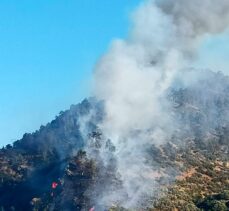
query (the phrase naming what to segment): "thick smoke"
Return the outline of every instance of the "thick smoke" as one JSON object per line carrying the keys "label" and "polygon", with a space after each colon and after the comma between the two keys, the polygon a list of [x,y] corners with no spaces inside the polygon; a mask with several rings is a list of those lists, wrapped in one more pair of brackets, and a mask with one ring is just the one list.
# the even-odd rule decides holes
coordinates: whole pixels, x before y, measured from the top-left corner
{"label": "thick smoke", "polygon": [[[122,182],[122,187],[119,191],[107,192],[96,201],[107,205],[117,202],[123,206],[129,208],[137,208],[143,196],[147,196],[152,195],[155,191],[157,173],[154,168],[147,163],[145,152],[148,146],[152,144],[160,145],[167,141],[177,125],[171,120],[171,110],[164,97],[167,90],[171,85],[175,77],[185,69],[191,66],[193,60],[197,56],[199,45],[206,35],[220,33],[228,27],[229,21],[229,0],[217,0],[156,0],[154,1],[147,1],[142,4],[133,15],[133,24],[128,39],[124,40],[115,40],[112,44],[109,51],[105,54],[96,67],[94,81],[94,95],[105,103],[105,111],[106,115],[103,121],[99,126],[105,139],[110,139],[116,150],[112,153],[116,160],[116,168]],[[100,157],[106,163],[109,157],[107,152],[101,150]],[[120,199],[120,195],[127,196]]]}

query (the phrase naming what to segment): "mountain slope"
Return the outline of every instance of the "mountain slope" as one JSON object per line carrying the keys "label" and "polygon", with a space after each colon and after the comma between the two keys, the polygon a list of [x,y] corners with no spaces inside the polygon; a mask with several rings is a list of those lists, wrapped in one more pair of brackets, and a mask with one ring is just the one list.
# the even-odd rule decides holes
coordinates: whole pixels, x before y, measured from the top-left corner
{"label": "mountain slope", "polygon": [[[0,150],[0,206],[2,210],[88,210],[94,206],[94,195],[99,194],[98,187],[108,184],[122,185],[122,181],[118,177],[112,165],[102,169],[98,163],[88,157],[85,151],[86,139],[90,147],[95,153],[99,153],[100,145],[103,140],[98,124],[102,119],[104,115],[103,103],[90,98],[62,113],[46,126],[41,126],[40,130],[32,134],[25,134],[22,139]],[[221,197],[222,194],[227,195],[229,187],[229,79],[221,74],[209,72],[206,76],[195,83],[185,87],[168,90],[168,98],[172,106],[173,118],[179,122],[176,133],[166,143],[159,145],[150,144],[147,157],[153,168],[157,169],[158,174],[154,176],[160,186],[160,190],[151,200],[148,210],[207,210],[211,209],[216,210],[228,209],[228,196]],[[107,140],[106,145],[111,155],[116,150],[111,141]],[[117,204],[110,207],[110,210],[126,210],[123,208],[119,208]],[[171,175],[165,176],[168,169]],[[87,122],[83,129],[82,122]],[[84,121],[89,116],[89,121]]]}

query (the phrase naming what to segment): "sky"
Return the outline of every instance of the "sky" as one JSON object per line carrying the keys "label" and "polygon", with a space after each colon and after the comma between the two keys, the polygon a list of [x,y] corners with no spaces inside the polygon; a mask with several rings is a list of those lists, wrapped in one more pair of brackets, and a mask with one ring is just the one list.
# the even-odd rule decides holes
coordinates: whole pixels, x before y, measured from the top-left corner
{"label": "sky", "polygon": [[[130,12],[138,5],[141,0],[43,0],[36,1],[23,0],[1,0],[0,3],[0,147],[21,138],[25,132],[32,132],[39,129],[40,125],[44,125],[53,119],[61,110],[65,110],[69,108],[71,104],[76,104],[89,95],[90,91],[90,80],[92,76],[93,68],[100,56],[105,53],[114,38],[124,38],[128,35],[129,26]],[[227,61],[229,58],[229,37],[227,32],[216,37],[206,39],[200,50],[200,58],[196,65],[206,68],[211,67],[217,70],[227,72]]]}
{"label": "sky", "polygon": [[98,58],[105,52],[113,38],[122,38],[126,36],[128,31],[129,15],[132,10],[138,5],[139,0],[99,0],[77,0],[41,0],[37,1],[23,0],[1,0],[0,3],[0,146],[10,143],[22,137],[25,132],[32,132],[53,119],[61,110],[65,110],[69,108],[71,104],[76,104],[89,95],[89,83],[94,66]]}
{"label": "sky", "polygon": [[208,36],[201,46],[200,50],[199,51],[199,56],[196,67],[210,69],[214,71],[220,71],[224,73],[225,75],[229,75],[229,31],[227,31],[223,33],[218,35],[212,36]]}

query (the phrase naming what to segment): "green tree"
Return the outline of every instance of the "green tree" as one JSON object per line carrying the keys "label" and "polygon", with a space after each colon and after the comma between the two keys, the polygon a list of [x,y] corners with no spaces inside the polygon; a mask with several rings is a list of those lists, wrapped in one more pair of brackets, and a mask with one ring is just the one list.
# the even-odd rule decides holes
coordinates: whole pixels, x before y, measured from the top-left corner
{"label": "green tree", "polygon": [[222,201],[214,201],[212,206],[210,210],[211,211],[227,211],[227,208],[226,204]]}
{"label": "green tree", "polygon": [[219,198],[222,200],[229,200],[229,190],[227,190],[223,191],[220,195],[219,193]]}

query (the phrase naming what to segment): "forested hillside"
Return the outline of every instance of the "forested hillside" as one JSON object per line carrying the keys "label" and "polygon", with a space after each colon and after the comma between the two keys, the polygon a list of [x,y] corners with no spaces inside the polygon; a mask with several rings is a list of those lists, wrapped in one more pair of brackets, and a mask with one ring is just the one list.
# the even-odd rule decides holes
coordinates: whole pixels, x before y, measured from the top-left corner
{"label": "forested hillside", "polygon": [[[108,165],[101,172],[101,166],[87,155],[85,145],[98,154],[101,149],[102,142],[104,142],[108,152],[112,155],[116,151],[111,140],[103,140],[103,135],[98,127],[104,116],[103,102],[98,102],[94,99],[85,100],[79,104],[71,106],[69,110],[62,112],[50,123],[45,126],[41,126],[39,130],[31,134],[25,134],[22,139],[17,141],[12,145],[8,145],[0,150],[0,204],[1,210],[88,210],[101,210],[94,205],[94,195],[99,194],[98,188],[106,183],[122,187],[122,182],[112,165]],[[202,79],[195,84],[182,88],[171,88],[167,93],[167,98],[171,104],[173,117],[179,123],[176,131],[170,139],[160,145],[151,144],[148,148],[147,159],[156,172],[153,178],[157,183],[158,187],[153,196],[148,201],[143,210],[179,210],[183,211],[200,210],[224,211],[229,210],[229,78],[219,73],[210,72],[208,77]],[[127,210],[116,204],[111,204],[106,210]],[[82,130],[82,124],[89,115],[90,117]]]}

